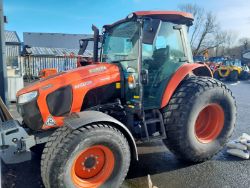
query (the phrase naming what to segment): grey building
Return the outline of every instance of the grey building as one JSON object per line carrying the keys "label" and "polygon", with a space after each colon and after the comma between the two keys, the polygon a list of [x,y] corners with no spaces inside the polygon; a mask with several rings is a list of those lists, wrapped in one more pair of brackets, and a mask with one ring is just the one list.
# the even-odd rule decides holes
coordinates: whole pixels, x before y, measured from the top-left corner
{"label": "grey building", "polygon": [[5,31],[5,38],[6,50],[6,54],[7,66],[11,66],[13,63],[16,64],[12,61],[16,61],[21,52],[21,42],[16,32],[14,31]]}
{"label": "grey building", "polygon": [[21,42],[16,32],[14,31],[5,31],[6,57],[7,72],[8,88],[8,100],[11,101],[15,101],[16,99],[16,92],[22,88],[24,84],[23,85],[23,81],[22,72],[23,72],[20,54],[21,54]]}
{"label": "grey building", "polygon": [[[45,33],[23,32],[24,46],[24,52],[25,72],[30,75],[34,76],[38,76],[39,71],[46,68],[56,68],[59,72],[75,68],[76,67],[79,48],[79,39],[90,38],[92,37],[92,35],[84,34],[74,34],[52,33]],[[83,56],[86,57],[92,57],[93,46],[93,42],[89,42],[89,44]]]}

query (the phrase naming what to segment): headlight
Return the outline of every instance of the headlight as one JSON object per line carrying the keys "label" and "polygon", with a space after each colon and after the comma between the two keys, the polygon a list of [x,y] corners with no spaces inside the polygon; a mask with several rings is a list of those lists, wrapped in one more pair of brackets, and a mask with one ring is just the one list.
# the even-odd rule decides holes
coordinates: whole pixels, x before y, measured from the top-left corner
{"label": "headlight", "polygon": [[128,85],[129,89],[135,89],[136,87],[136,80],[134,75],[132,74],[128,76]]}
{"label": "headlight", "polygon": [[28,93],[23,94],[18,97],[18,104],[21,104],[26,103],[37,97],[38,93],[37,91],[33,91]]}

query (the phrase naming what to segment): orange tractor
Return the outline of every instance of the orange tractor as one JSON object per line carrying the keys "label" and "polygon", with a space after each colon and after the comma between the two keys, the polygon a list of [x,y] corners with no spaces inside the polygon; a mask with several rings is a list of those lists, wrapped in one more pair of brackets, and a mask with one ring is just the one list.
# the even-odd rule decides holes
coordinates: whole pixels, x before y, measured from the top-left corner
{"label": "orange tractor", "polygon": [[[187,36],[188,27],[192,25],[193,19],[190,14],[181,12],[163,11],[142,11],[130,14],[126,18],[112,24],[103,26],[102,38],[100,38],[98,29],[94,26],[94,51],[93,64],[57,74],[42,80],[21,90],[17,94],[17,108],[23,119],[23,125],[12,119],[5,107],[2,107],[1,138],[1,157],[5,163],[17,163],[30,159],[30,150],[34,149],[40,145],[46,143],[41,160],[41,174],[45,187],[76,187],[80,188],[101,187],[119,187],[125,178],[132,159],[139,160],[136,143],[147,142],[162,140],[166,145],[178,158],[192,162],[201,162],[211,158],[220,151],[231,135],[235,126],[236,114],[235,100],[230,90],[221,82],[212,78],[211,70],[204,64],[194,64],[190,46]],[[98,48],[99,41],[102,45],[100,51]]]}

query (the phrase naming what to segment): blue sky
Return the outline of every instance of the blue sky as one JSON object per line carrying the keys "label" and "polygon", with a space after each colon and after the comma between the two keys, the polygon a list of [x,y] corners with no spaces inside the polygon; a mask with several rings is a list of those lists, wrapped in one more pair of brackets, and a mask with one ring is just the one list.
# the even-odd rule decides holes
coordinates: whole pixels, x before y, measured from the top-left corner
{"label": "blue sky", "polygon": [[74,33],[78,34],[85,33],[91,33],[91,25],[92,23],[100,27],[105,24],[113,23],[113,22],[126,16],[131,12],[138,10],[177,10],[178,5],[186,3],[195,3],[209,10],[214,11],[223,29],[230,30],[241,36],[250,36],[250,2],[247,0],[212,0],[206,1],[200,0],[73,0],[69,1],[63,0],[43,0],[39,1],[29,0],[4,0],[4,7],[5,15],[7,15],[9,23],[5,25],[5,29],[12,30],[16,30],[22,39],[22,32],[42,32],[65,33]]}

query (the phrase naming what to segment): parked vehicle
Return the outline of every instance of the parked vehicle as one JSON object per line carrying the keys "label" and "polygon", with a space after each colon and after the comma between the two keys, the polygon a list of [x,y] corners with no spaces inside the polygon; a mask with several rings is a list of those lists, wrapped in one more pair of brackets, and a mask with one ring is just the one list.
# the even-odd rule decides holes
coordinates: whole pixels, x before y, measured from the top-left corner
{"label": "parked vehicle", "polygon": [[214,73],[214,77],[218,79],[224,78],[229,81],[238,81],[239,79],[243,80],[247,80],[249,77],[249,72],[248,72],[245,70],[244,70],[240,60],[236,59],[227,59],[229,60],[225,60],[225,62],[221,65],[217,69]]}
{"label": "parked vehicle", "polygon": [[[220,151],[231,135],[235,126],[236,112],[235,101],[231,91],[221,82],[213,78],[210,70],[206,65],[192,63],[192,57],[191,48],[187,38],[187,28],[192,25],[193,18],[189,13],[168,11],[139,11],[129,15],[124,19],[103,27],[103,40],[100,40],[98,28],[94,27],[94,64],[61,73],[42,80],[21,90],[17,94],[18,101],[17,106],[25,124],[20,125],[17,121],[13,120],[3,104],[1,109],[1,157],[5,163],[18,163],[30,159],[30,149],[46,143],[41,160],[41,174],[45,187],[120,187],[128,171],[132,159],[138,160],[137,142],[149,142],[157,140],[163,140],[170,150],[181,159],[191,162],[201,162],[211,158]],[[102,42],[100,60],[98,61],[98,41]]]}
{"label": "parked vehicle", "polygon": [[195,63],[202,63],[206,62],[206,58],[203,56],[194,56],[193,59]]}
{"label": "parked vehicle", "polygon": [[52,68],[45,68],[47,69],[42,69],[39,73],[39,78],[42,79],[42,78],[46,78],[53,75],[58,73],[57,70],[58,69]]}
{"label": "parked vehicle", "polygon": [[220,56],[215,56],[217,57],[210,57],[208,61],[206,63],[213,72],[214,73],[220,66],[221,65],[222,65],[225,60],[225,58]]}

